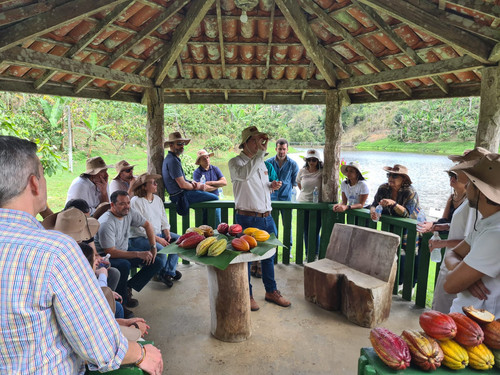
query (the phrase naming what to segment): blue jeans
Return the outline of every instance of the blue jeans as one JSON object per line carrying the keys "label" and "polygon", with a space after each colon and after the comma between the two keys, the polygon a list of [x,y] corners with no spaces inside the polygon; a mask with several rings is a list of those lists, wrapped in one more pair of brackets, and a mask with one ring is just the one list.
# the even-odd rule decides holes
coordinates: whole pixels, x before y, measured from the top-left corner
{"label": "blue jeans", "polygon": [[316,214],[317,216],[317,224],[316,233],[317,239],[315,255],[319,255],[320,236],[319,236],[321,225],[321,211],[319,210],[314,210],[308,211],[310,210],[305,210],[304,213],[304,236],[305,246],[306,256],[308,253],[308,249],[309,227],[309,220],[310,212],[312,215]]}
{"label": "blue jeans", "polygon": [[[179,258],[177,254],[169,254],[168,256],[165,254],[157,254],[157,257],[164,259],[165,265],[159,272],[163,271],[171,276],[176,276],[176,269],[178,262],[178,258]],[[129,247],[131,248],[140,249],[144,251],[149,251],[150,247],[149,240],[145,237],[136,237],[129,239]],[[175,233],[171,233],[171,243],[175,242],[180,236]],[[158,252],[164,247],[157,242],[156,245]],[[165,238],[164,234],[162,233],[156,235],[160,237]]]}
{"label": "blue jeans", "polygon": [[[276,234],[277,231],[275,223],[272,216],[264,217],[246,216],[244,215],[236,214],[235,219],[236,223],[240,224],[243,229],[250,227],[253,227],[265,230],[270,233]],[[265,260],[261,260],[262,278],[266,292],[272,293],[277,289],[274,272],[274,259],[276,255],[275,253],[273,256]],[[248,276],[249,280],[250,296],[252,296],[251,274],[250,271],[251,263],[248,263]]]}
{"label": "blue jeans", "polygon": [[[208,201],[219,200],[218,195],[209,192],[194,190],[185,190],[184,193],[189,203],[190,204],[194,203],[198,203]],[[221,210],[217,208],[215,213],[216,219],[216,224],[221,223]],[[208,220],[207,209],[203,209],[203,224],[207,224]]]}
{"label": "blue jeans", "polygon": [[123,319],[124,317],[124,311],[123,307],[121,303],[117,301],[115,301],[115,318],[119,319]]}

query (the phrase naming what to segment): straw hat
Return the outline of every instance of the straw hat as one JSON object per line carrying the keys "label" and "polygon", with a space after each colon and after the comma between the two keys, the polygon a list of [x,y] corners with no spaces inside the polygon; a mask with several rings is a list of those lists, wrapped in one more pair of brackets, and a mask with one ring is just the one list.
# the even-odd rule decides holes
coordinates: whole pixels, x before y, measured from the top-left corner
{"label": "straw hat", "polygon": [[184,138],[183,138],[180,132],[174,132],[169,134],[168,139],[164,144],[164,148],[166,148],[170,146],[170,144],[178,141],[182,141],[183,142],[187,145],[190,141],[192,139]]}
{"label": "straw hat", "polygon": [[126,160],[122,160],[115,164],[115,168],[117,172],[117,174],[115,178],[114,179],[118,178],[120,173],[124,170],[127,169],[129,169],[135,167],[135,165],[130,165]]}
{"label": "straw hat", "polygon": [[361,167],[359,163],[355,162],[350,162],[349,164],[345,164],[341,166],[341,171],[343,175],[347,175],[347,167],[355,168],[361,175]]}
{"label": "straw hat", "polygon": [[202,156],[207,156],[211,157],[215,154],[213,152],[209,153],[206,150],[202,149],[197,152],[197,157],[195,163],[197,165],[199,165],[199,161]]}
{"label": "straw hat", "polygon": [[306,155],[302,158],[306,161],[311,158],[315,158],[318,159],[319,162],[323,162],[322,158],[319,152],[320,151],[318,151],[314,149],[309,149],[306,151]]}
{"label": "straw hat", "polygon": [[70,236],[77,242],[85,241],[90,239],[97,233],[100,224],[95,218],[87,218],[84,213],[75,207],[71,207],[71,208],[49,216],[43,220],[42,225],[46,230],[55,230],[61,232]]}
{"label": "straw hat", "polygon": [[490,153],[481,158],[472,166],[468,163],[461,163],[451,168],[452,171],[461,171],[466,174],[469,179],[487,198],[496,203],[500,203],[500,154]]}
{"label": "straw hat", "polygon": [[256,135],[267,135],[266,133],[260,132],[256,126],[251,126],[246,128],[242,131],[242,135],[241,142],[239,146],[240,150],[244,148],[244,144],[248,141],[249,138]]}
{"label": "straw hat", "polygon": [[136,180],[132,186],[132,191],[134,191],[134,192],[143,185],[146,184],[149,179],[154,179],[156,180],[162,178],[162,176],[157,174],[154,174],[144,173],[139,176],[138,176]]}
{"label": "straw hat", "polygon": [[92,175],[96,175],[98,173],[102,170],[110,168],[114,168],[114,166],[110,165],[106,165],[106,164],[102,158],[103,157],[93,157],[86,160],[86,170],[84,174]]}
{"label": "straw hat", "polygon": [[391,173],[403,175],[407,177],[409,181],[409,184],[412,184],[411,178],[409,176],[407,167],[404,166],[399,164],[395,164],[393,167],[387,166],[383,167],[384,170]]}

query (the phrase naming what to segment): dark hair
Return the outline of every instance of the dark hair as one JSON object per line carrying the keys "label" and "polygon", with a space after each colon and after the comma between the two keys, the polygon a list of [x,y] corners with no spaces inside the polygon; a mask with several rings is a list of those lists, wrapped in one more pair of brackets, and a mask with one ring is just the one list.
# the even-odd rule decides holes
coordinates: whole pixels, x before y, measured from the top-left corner
{"label": "dark hair", "polygon": [[116,190],[118,191],[115,191],[111,194],[110,199],[111,203],[117,204],[116,203],[118,199],[118,196],[127,196],[129,195],[126,191],[120,190]]}
{"label": "dark hair", "polygon": [[282,138],[280,140],[279,138],[276,142],[276,148],[279,145],[287,145],[288,147],[288,141],[286,139]]}
{"label": "dark hair", "polygon": [[[362,174],[357,168],[352,167],[350,168],[354,168],[356,170],[357,178],[358,181],[365,180],[364,176]],[[349,184],[349,180],[347,177],[345,181],[348,185]],[[350,167],[349,165],[348,167]]]}
{"label": "dark hair", "polygon": [[138,187],[134,190],[134,195],[140,198],[146,197],[147,195],[146,187],[146,183]]}
{"label": "dark hair", "polygon": [[84,255],[87,259],[92,267],[94,262],[94,251],[92,247],[86,243],[82,242],[78,243]]}
{"label": "dark hair", "polygon": [[66,210],[72,207],[74,207],[85,213],[85,214],[90,212],[90,207],[87,202],[83,199],[72,199],[67,202],[64,208],[64,210]]}
{"label": "dark hair", "polygon": [[403,187],[407,187],[411,186],[411,179],[406,175],[402,175],[403,177],[402,185]]}
{"label": "dark hair", "polygon": [[[323,167],[323,162],[318,159],[317,158],[318,162],[318,169],[322,169]],[[309,164],[308,159],[305,159],[305,163],[304,168],[308,169],[309,168]]]}

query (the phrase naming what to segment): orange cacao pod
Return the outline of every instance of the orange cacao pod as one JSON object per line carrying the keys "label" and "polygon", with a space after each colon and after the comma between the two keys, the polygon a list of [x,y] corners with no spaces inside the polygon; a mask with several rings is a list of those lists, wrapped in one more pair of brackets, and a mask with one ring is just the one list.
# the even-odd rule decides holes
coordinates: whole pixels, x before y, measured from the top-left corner
{"label": "orange cacao pod", "polygon": [[373,328],[370,333],[370,340],[375,351],[381,360],[388,366],[393,369],[399,370],[403,370],[409,366],[411,358],[409,348],[404,340],[390,331],[384,328]]}
{"label": "orange cacao pod", "polygon": [[232,246],[234,250],[245,252],[250,250],[250,246],[248,242],[241,238],[236,238],[231,241],[231,246]]}
{"label": "orange cacao pod", "polygon": [[203,235],[197,234],[195,236],[191,236],[183,240],[179,245],[179,247],[187,249],[191,249],[196,248],[199,243],[205,239],[205,237]]}
{"label": "orange cacao pod", "polygon": [[481,328],[476,322],[464,315],[460,313],[451,313],[447,315],[449,315],[455,322],[457,326],[457,331],[456,335],[454,339],[460,344],[464,346],[475,346],[479,345],[483,342],[484,338],[483,332]]}
{"label": "orange cacao pod", "polygon": [[242,228],[241,225],[237,224],[234,224],[229,227],[228,232],[230,236],[235,236],[239,233],[242,232]]}
{"label": "orange cacao pod", "polygon": [[247,235],[243,235],[242,237],[239,237],[249,243],[250,249],[251,249],[257,246],[257,242],[256,239],[251,236]]}
{"label": "orange cacao pod", "polygon": [[252,232],[251,236],[255,238],[258,242],[262,242],[266,241],[270,238],[270,234],[267,231],[263,230],[258,230],[253,232]]}
{"label": "orange cacao pod", "polygon": [[438,311],[430,310],[432,311],[425,312],[420,315],[419,322],[420,325],[426,334],[431,337],[438,340],[446,340],[451,339],[455,337],[457,331],[457,327],[455,321],[451,317],[446,314],[442,313]]}
{"label": "orange cacao pod", "polygon": [[491,349],[500,349],[500,322],[498,321],[494,321],[492,322],[487,324],[483,326],[484,338],[484,344]]}
{"label": "orange cacao pod", "polygon": [[425,371],[434,370],[440,366],[444,356],[443,352],[435,340],[424,335],[419,332],[411,330],[404,330],[401,335],[403,339],[407,344],[411,355],[412,362]]}

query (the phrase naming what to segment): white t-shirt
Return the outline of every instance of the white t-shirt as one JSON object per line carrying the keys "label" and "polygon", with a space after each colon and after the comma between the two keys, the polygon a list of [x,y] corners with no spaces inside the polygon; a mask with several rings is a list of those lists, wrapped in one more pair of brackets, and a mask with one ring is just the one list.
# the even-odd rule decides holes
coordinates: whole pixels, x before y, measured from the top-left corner
{"label": "white t-shirt", "polygon": [[297,183],[301,185],[301,190],[297,200],[300,202],[313,202],[313,192],[315,187],[318,187],[319,196],[319,200],[321,201],[322,179],[322,169],[314,172],[310,172],[305,168],[301,168],[298,173],[296,179]]}
{"label": "white t-shirt", "polygon": [[[142,215],[154,228],[155,234],[161,234],[164,229],[170,229],[163,202],[157,195],[153,195],[153,201],[150,203],[146,198],[134,196],[131,200],[131,208]],[[130,231],[130,238],[141,237],[147,237],[145,229],[140,226],[131,226]]]}
{"label": "white t-shirt", "polygon": [[463,260],[467,265],[486,275],[482,277],[483,284],[491,291],[486,300],[480,300],[476,298],[467,290],[458,293],[456,298],[453,302],[450,312],[462,312],[462,306],[467,306],[472,305],[477,309],[485,309],[496,315],[500,315],[500,253],[499,249],[500,239],[500,211],[494,214],[477,222],[476,226],[477,230],[470,233],[464,240],[471,246],[470,251]]}
{"label": "white t-shirt", "polygon": [[365,180],[359,180],[356,185],[352,186],[345,180],[341,183],[341,192],[345,194],[348,200],[347,204],[350,205],[356,204],[360,202],[359,196],[362,195],[369,194],[369,188]]}
{"label": "white t-shirt", "polygon": [[97,207],[100,203],[100,192],[97,186],[91,181],[87,178],[79,176],[73,180],[68,190],[67,196],[66,203],[70,200],[75,199],[81,199],[85,200],[88,204],[90,208],[90,214],[92,215],[95,211]]}

